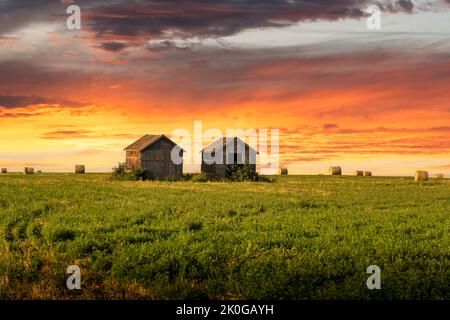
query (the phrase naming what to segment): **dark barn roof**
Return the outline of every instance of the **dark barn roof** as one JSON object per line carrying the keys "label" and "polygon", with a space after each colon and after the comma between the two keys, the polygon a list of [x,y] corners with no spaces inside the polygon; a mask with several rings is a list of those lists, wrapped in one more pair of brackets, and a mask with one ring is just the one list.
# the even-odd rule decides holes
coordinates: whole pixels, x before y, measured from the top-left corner
{"label": "dark barn roof", "polygon": [[260,153],[255,150],[255,149],[237,137],[231,138],[233,137],[224,137],[220,138],[203,149],[201,152],[207,152],[209,153],[214,151],[218,148],[222,147],[226,147],[227,144],[230,144],[234,142],[234,145],[237,146],[238,140],[251,150],[255,151],[257,155],[258,154]]}
{"label": "dark barn roof", "polygon": [[164,135],[152,135],[146,134],[135,142],[124,149],[124,151],[142,151],[153,145],[155,143],[161,139],[164,138],[171,142],[171,143],[176,144]]}

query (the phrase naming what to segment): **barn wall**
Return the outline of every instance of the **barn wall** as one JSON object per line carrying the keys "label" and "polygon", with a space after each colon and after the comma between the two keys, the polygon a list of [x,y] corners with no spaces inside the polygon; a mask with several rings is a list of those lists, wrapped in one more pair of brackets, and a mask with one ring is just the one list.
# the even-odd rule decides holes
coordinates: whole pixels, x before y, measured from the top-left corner
{"label": "barn wall", "polygon": [[141,152],[140,160],[142,168],[147,170],[148,173],[151,178],[164,178],[169,177],[180,178],[182,175],[182,164],[178,165],[174,164],[171,159],[171,154],[174,144],[169,141],[165,139],[161,139],[149,148]]}
{"label": "barn wall", "polygon": [[[207,175],[219,178],[225,176],[226,170],[228,166],[226,163],[227,156],[225,152],[225,147],[224,145],[223,154],[223,164],[206,164],[202,153],[202,159],[201,172]],[[246,145],[245,150],[245,158],[244,162],[249,164],[251,159],[253,164],[250,164],[250,170],[256,172],[256,156],[257,156],[256,152],[250,149],[248,145]],[[235,152],[237,149],[235,145]]]}
{"label": "barn wall", "polygon": [[140,154],[138,151],[126,151],[126,164],[129,169],[136,169],[141,167]]}

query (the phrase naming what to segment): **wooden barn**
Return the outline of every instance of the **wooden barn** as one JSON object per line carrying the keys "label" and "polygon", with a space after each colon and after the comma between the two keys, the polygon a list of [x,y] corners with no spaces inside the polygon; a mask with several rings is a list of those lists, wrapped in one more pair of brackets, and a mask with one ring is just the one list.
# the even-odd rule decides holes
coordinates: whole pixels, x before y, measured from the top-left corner
{"label": "wooden barn", "polygon": [[[226,172],[227,166],[233,164],[243,164],[248,163],[251,170],[256,172],[256,159],[258,152],[249,145],[237,137],[224,137],[217,140],[202,150],[202,156],[201,173],[217,178],[224,177]],[[221,161],[215,161],[215,159],[221,159]]]}
{"label": "wooden barn", "polygon": [[145,169],[149,178],[159,179],[168,177],[179,178],[183,175],[183,164],[177,164],[172,161],[171,156],[172,151],[174,148],[178,148],[181,159],[183,155],[183,149],[164,135],[145,135],[123,150],[126,151],[126,164],[129,169]]}

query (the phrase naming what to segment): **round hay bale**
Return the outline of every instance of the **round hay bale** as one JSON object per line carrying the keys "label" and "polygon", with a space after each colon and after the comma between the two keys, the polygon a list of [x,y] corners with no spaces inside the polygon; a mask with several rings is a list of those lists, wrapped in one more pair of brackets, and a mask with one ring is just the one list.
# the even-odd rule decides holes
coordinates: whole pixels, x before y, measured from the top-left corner
{"label": "round hay bale", "polygon": [[417,170],[415,176],[415,181],[428,181],[428,171]]}
{"label": "round hay bale", "polygon": [[288,175],[288,169],[286,168],[280,168],[278,171],[279,175]]}
{"label": "round hay bale", "polygon": [[24,174],[28,175],[30,174],[34,174],[34,168],[30,167],[25,167],[24,170]]}
{"label": "round hay bale", "polygon": [[370,171],[364,171],[364,176],[369,177],[373,176],[372,175],[372,172]]}
{"label": "round hay bale", "polygon": [[329,170],[329,175],[342,175],[342,172],[341,167],[337,166],[333,167],[330,167]]}
{"label": "round hay bale", "polygon": [[7,169],[6,168],[2,168],[1,171],[2,174],[6,174],[7,173]]}
{"label": "round hay bale", "polygon": [[441,174],[435,174],[435,178],[440,179],[444,179],[444,174],[440,173]]}
{"label": "round hay bale", "polygon": [[37,170],[37,173],[40,174],[43,172],[41,170]]}
{"label": "round hay bale", "polygon": [[361,170],[356,170],[355,172],[355,176],[363,176],[364,174],[365,173]]}
{"label": "round hay bale", "polygon": [[85,174],[85,165],[75,165],[75,174]]}

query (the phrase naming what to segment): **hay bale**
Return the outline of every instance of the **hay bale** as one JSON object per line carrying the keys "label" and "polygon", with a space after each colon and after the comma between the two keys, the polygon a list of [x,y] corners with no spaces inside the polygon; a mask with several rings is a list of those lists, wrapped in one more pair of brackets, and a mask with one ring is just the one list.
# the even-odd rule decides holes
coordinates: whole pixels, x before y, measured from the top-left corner
{"label": "hay bale", "polygon": [[1,171],[2,174],[6,174],[7,173],[7,169],[6,168],[2,168]]}
{"label": "hay bale", "polygon": [[25,167],[24,170],[24,174],[28,175],[30,174],[34,174],[34,168],[30,167]]}
{"label": "hay bale", "polygon": [[37,173],[40,174],[43,172],[41,170],[37,170]]}
{"label": "hay bale", "polygon": [[356,170],[355,172],[355,176],[363,176],[364,174],[365,173],[361,170]]}
{"label": "hay bale", "polygon": [[75,165],[75,174],[85,174],[85,165]]}
{"label": "hay bale", "polygon": [[371,177],[372,176],[372,172],[370,171],[364,171],[364,176],[367,177]]}
{"label": "hay bale", "polygon": [[417,170],[415,176],[415,181],[428,181],[428,171]]}
{"label": "hay bale", "polygon": [[329,175],[342,175],[342,172],[341,167],[337,166],[335,167],[330,167],[329,170]]}
{"label": "hay bale", "polygon": [[286,168],[281,168],[278,170],[278,174],[281,175],[288,175],[288,169]]}
{"label": "hay bale", "polygon": [[435,174],[435,178],[440,179],[444,179],[444,174],[440,173],[442,174]]}

